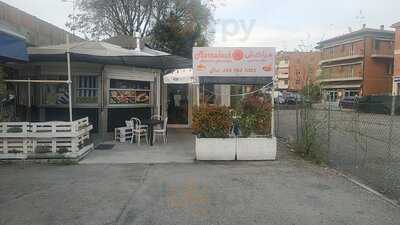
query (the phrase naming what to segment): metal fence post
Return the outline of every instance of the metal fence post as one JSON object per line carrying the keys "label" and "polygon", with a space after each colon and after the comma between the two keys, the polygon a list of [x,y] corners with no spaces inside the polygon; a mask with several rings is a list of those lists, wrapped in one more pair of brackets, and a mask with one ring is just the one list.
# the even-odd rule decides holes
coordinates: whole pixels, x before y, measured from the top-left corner
{"label": "metal fence post", "polygon": [[328,137],[328,144],[327,155],[329,159],[330,149],[330,144],[331,146],[330,139],[330,129],[331,123],[330,125],[331,114],[330,116],[331,112],[331,103],[328,102],[328,125],[327,123],[328,134],[327,139]]}
{"label": "metal fence post", "polygon": [[[276,113],[276,118],[275,118],[276,120],[275,125],[276,123],[275,129],[276,137],[281,137],[280,134],[280,108],[279,95],[278,93],[276,108],[277,108]],[[273,101],[275,100],[274,98]]]}
{"label": "metal fence post", "polygon": [[296,142],[298,146],[299,143],[299,113],[298,104],[296,104]]}
{"label": "metal fence post", "polygon": [[394,121],[396,102],[396,95],[393,94],[392,97],[391,115],[390,116],[389,124],[388,151],[386,155],[386,162],[384,162],[385,167],[384,170],[384,180],[385,184],[384,186],[386,190],[384,191],[389,191],[393,189],[393,186],[395,186],[396,181],[391,180],[391,167],[393,166],[391,162],[392,162],[392,151],[393,133]]}
{"label": "metal fence post", "polygon": [[359,142],[359,112],[356,110],[354,113],[353,125],[352,132],[354,133],[355,151],[354,158],[355,156],[355,168],[358,169],[359,167],[359,158],[357,152],[358,154]]}

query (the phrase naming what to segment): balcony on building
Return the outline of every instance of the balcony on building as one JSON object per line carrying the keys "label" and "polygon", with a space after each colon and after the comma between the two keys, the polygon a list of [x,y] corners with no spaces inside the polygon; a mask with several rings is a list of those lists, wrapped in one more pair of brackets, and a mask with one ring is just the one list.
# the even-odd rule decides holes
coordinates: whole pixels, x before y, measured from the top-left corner
{"label": "balcony on building", "polygon": [[372,51],[371,57],[374,58],[386,58],[393,59],[394,57],[394,44],[393,40],[387,40],[379,39],[375,39],[374,42],[374,47]]}
{"label": "balcony on building", "polygon": [[360,65],[354,64],[355,65],[350,65],[334,67],[325,68],[319,71],[317,78],[321,83],[327,82],[348,81],[362,81],[363,79],[362,67],[361,63]]}
{"label": "balcony on building", "polygon": [[279,73],[277,76],[278,79],[288,79],[289,78],[289,74],[287,73]]}
{"label": "balcony on building", "polygon": [[320,64],[335,62],[349,60],[356,59],[360,59],[364,58],[364,49],[347,49],[349,50],[337,51],[323,51],[322,56],[322,60],[321,58]]}
{"label": "balcony on building", "polygon": [[278,69],[277,74],[278,79],[288,79],[289,77],[289,68],[284,68],[282,69]]}
{"label": "balcony on building", "polygon": [[287,90],[289,86],[289,80],[287,79],[281,79],[277,78],[279,79],[276,82],[276,88],[279,90]]}
{"label": "balcony on building", "polygon": [[280,84],[279,82],[278,87],[279,90],[284,90],[288,89],[288,84]]}
{"label": "balcony on building", "polygon": [[289,67],[289,61],[287,60],[283,60],[279,61],[278,65],[278,69],[288,69]]}

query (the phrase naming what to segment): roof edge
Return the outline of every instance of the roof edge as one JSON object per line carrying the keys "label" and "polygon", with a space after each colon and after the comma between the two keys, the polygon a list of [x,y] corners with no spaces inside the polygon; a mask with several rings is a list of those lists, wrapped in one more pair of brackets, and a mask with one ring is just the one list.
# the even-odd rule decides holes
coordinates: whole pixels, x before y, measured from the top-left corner
{"label": "roof edge", "polygon": [[390,27],[395,28],[400,28],[400,22],[398,22],[394,24]]}
{"label": "roof edge", "polygon": [[339,40],[354,37],[352,36],[363,35],[373,33],[380,33],[390,35],[390,34],[394,35],[395,33],[394,31],[386,30],[375,29],[369,28],[364,28],[353,32],[337,36],[323,41],[317,43],[318,47],[319,46],[322,44],[338,41]]}

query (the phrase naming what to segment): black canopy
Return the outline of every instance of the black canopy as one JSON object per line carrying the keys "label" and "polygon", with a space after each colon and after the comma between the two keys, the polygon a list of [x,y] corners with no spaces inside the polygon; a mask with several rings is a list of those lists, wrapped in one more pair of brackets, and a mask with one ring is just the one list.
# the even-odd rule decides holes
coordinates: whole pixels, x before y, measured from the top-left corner
{"label": "black canopy", "polygon": [[[173,55],[151,56],[99,56],[89,55],[83,54],[71,53],[71,61],[80,62],[97,63],[102,64],[131,66],[143,68],[164,69],[171,69],[192,68],[192,60],[182,57]],[[66,54],[31,54],[29,56],[30,62],[55,62],[66,61]]]}

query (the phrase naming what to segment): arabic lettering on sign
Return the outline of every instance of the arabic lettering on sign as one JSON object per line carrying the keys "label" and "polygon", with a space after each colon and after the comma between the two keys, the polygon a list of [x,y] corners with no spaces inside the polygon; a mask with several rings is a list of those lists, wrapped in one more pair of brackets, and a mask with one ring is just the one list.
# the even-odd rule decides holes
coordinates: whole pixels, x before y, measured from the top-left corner
{"label": "arabic lettering on sign", "polygon": [[275,53],[275,49],[263,47],[259,48],[224,48],[202,47],[193,49],[193,67],[194,75],[199,76],[256,76],[254,77],[263,76],[274,76]]}

